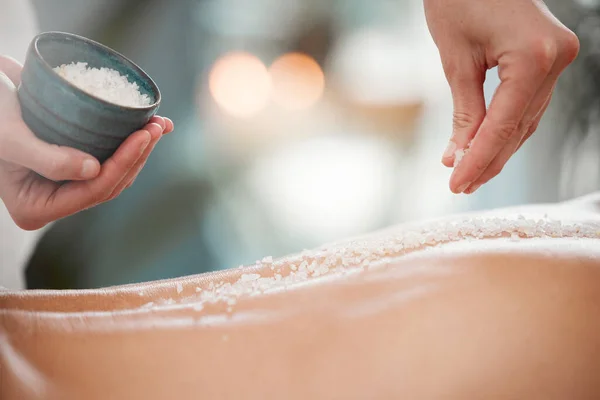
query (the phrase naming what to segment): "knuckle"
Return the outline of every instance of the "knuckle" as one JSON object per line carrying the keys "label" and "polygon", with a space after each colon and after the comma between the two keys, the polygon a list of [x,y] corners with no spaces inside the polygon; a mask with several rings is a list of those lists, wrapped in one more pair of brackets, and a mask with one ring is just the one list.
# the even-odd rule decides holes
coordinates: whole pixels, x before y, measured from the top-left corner
{"label": "knuckle", "polygon": [[531,67],[537,72],[548,74],[552,69],[557,58],[558,48],[556,40],[550,37],[542,36],[534,39],[529,43],[528,49],[532,63]]}
{"label": "knuckle", "polygon": [[528,134],[531,130],[534,123],[533,119],[529,121],[525,122],[519,128],[519,132],[523,135],[524,135]]}
{"label": "knuckle", "polygon": [[501,173],[503,169],[503,165],[500,163],[494,163],[488,167],[489,176],[485,178],[487,178],[487,180],[491,179],[494,177],[495,177]]}
{"label": "knuckle", "polygon": [[98,191],[93,194],[91,198],[91,202],[94,206],[95,205],[105,202],[110,193],[107,194],[106,192]]}
{"label": "knuckle", "polygon": [[442,58],[442,66],[446,77],[449,83],[451,83],[451,87],[459,87],[471,83],[474,79],[478,78],[479,70],[474,66],[469,65],[467,66],[461,62],[457,62],[456,56],[447,56]]}
{"label": "knuckle", "polygon": [[526,132],[526,135],[529,136],[533,134],[537,129],[538,128],[539,122],[535,121],[534,122],[530,124]]}
{"label": "knuckle", "polygon": [[117,191],[113,191],[106,197],[101,201],[103,202],[107,202],[111,201],[117,197]]}
{"label": "knuckle", "polygon": [[460,70],[456,62],[454,62],[453,58],[449,57],[442,57],[441,60],[444,73],[446,77],[449,81],[452,81],[459,74]]}
{"label": "knuckle", "polygon": [[65,157],[55,157],[50,160],[44,172],[47,178],[54,180],[59,180],[69,176],[69,166],[68,162],[69,160]]}
{"label": "knuckle", "polygon": [[121,186],[115,188],[106,199],[105,201],[111,201],[117,198],[123,190]]}
{"label": "knuckle", "polygon": [[472,115],[468,113],[459,111],[454,111],[453,116],[453,128],[458,129],[466,129],[472,127],[476,122],[476,118]]}
{"label": "knuckle", "polygon": [[488,135],[494,138],[494,140],[502,144],[506,144],[513,136],[517,128],[518,123],[508,122],[499,122],[493,125],[490,129]]}
{"label": "knuckle", "polygon": [[561,57],[567,65],[574,61],[577,57],[579,53],[580,47],[580,43],[578,38],[576,34],[569,30],[567,30],[563,35],[561,39],[562,44],[561,49]]}
{"label": "knuckle", "polygon": [[478,175],[481,175],[487,169],[489,165],[489,161],[488,161],[484,159],[479,158],[475,159],[473,164]]}

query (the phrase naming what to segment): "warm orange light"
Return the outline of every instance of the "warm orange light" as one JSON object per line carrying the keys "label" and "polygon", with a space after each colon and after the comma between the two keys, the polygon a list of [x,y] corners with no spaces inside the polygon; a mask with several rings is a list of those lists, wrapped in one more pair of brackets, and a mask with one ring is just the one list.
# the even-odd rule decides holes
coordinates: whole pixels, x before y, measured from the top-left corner
{"label": "warm orange light", "polygon": [[273,101],[282,107],[289,110],[298,110],[308,108],[317,102],[324,92],[325,80],[323,72],[317,62],[311,57],[307,55],[299,53],[288,53],[278,58],[271,66],[269,70],[273,86],[272,95]]}
{"label": "warm orange light", "polygon": [[271,91],[271,80],[266,66],[256,57],[250,54],[241,52],[227,54],[216,61],[209,75],[209,89],[216,103],[226,112],[235,117],[250,117],[261,111],[267,104]]}

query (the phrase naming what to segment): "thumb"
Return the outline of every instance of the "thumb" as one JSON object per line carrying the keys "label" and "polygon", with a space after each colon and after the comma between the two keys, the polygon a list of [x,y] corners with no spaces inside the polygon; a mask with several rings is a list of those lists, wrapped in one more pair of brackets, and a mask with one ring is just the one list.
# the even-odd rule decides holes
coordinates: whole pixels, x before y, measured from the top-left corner
{"label": "thumb", "polygon": [[473,61],[473,56],[470,54],[465,57],[454,54],[452,57],[456,60],[456,64],[450,68],[446,63],[444,68],[448,82],[450,86],[453,100],[453,131],[448,146],[445,151],[442,158],[442,163],[448,167],[452,167],[454,162],[454,154],[456,150],[466,148],[475,135],[486,114],[486,109],[483,88],[485,77],[485,68],[478,67]]}
{"label": "thumb", "polygon": [[100,173],[100,164],[95,158],[81,151],[71,148],[48,144],[33,135],[27,128],[23,127],[26,132],[13,132],[10,140],[6,140],[3,144],[2,159],[32,170],[46,178],[54,181],[75,180],[85,180],[94,178]]}

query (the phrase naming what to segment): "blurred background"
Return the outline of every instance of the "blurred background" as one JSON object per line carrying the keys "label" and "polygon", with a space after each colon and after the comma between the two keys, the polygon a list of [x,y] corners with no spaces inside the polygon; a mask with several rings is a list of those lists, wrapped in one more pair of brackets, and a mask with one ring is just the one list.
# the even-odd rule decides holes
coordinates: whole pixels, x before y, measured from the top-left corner
{"label": "blurred background", "polygon": [[[248,264],[267,255],[278,256],[410,220],[435,217],[451,213],[536,202],[556,201],[599,189],[598,152],[585,153],[599,134],[590,134],[590,112],[574,120],[592,101],[578,94],[589,88],[584,77],[586,58],[565,74],[537,134],[511,159],[503,173],[472,196],[454,196],[447,187],[451,171],[439,162],[451,132],[452,102],[435,46],[428,33],[420,0],[39,0],[34,2],[41,31],[58,30],[81,34],[114,48],[138,63],[154,78],[164,95],[160,114],[174,119],[176,131],[163,139],[133,187],[116,200],[54,224],[41,239],[27,269],[28,288],[90,288],[180,276]],[[547,1],[553,12],[570,27],[581,25],[592,2]],[[488,102],[499,80],[494,69],[488,75],[485,90]],[[597,32],[599,25],[586,19],[586,29]]]}

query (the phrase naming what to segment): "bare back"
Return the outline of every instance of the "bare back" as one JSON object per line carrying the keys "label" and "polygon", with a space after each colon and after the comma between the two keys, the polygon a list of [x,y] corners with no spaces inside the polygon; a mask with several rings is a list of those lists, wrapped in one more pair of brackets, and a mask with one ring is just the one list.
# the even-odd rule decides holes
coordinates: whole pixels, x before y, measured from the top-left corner
{"label": "bare back", "polygon": [[0,398],[5,399],[194,399],[199,398],[238,399],[372,398],[449,399],[481,398],[580,399],[600,398],[600,320],[594,316],[600,313],[600,219],[596,199],[590,198],[569,204],[531,207],[460,216],[401,227],[277,260],[264,259],[255,266],[165,281],[88,291],[0,293]]}

